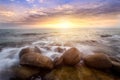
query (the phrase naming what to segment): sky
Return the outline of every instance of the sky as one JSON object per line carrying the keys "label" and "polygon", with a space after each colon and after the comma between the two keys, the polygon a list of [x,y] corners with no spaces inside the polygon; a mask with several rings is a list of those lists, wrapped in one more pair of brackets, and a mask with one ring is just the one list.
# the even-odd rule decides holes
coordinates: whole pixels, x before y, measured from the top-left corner
{"label": "sky", "polygon": [[0,28],[40,28],[86,28],[101,27],[99,28],[108,27],[113,28],[120,27],[120,0],[0,0]]}

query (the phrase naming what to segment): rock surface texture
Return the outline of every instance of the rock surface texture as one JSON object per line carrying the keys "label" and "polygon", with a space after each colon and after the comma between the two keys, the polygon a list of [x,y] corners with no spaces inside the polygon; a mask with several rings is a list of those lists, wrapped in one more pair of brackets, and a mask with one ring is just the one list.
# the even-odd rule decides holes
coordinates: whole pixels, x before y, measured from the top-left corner
{"label": "rock surface texture", "polygon": [[93,55],[89,55],[85,57],[84,56],[84,61],[86,65],[93,68],[102,69],[107,69],[112,67],[112,64],[108,56],[104,54],[100,53],[97,53]]}

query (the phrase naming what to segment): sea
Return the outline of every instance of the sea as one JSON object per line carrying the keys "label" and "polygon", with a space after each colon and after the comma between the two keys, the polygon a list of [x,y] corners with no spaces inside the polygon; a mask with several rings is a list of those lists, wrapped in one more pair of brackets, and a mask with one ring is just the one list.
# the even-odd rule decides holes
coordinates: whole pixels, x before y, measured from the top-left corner
{"label": "sea", "polygon": [[[42,54],[49,57],[53,60],[55,59],[52,56],[55,54],[61,56],[63,53],[56,52],[55,49],[58,47],[66,49],[66,50],[72,47],[75,47],[81,52],[85,55],[91,55],[97,53],[104,53],[117,58],[120,58],[120,28],[82,28],[78,29],[0,29],[0,80],[10,80],[11,77],[13,77],[13,72],[12,70],[14,66],[19,64],[19,54],[22,49],[28,47],[32,47],[37,46],[42,52]],[[46,49],[46,47],[48,47],[51,49]]]}

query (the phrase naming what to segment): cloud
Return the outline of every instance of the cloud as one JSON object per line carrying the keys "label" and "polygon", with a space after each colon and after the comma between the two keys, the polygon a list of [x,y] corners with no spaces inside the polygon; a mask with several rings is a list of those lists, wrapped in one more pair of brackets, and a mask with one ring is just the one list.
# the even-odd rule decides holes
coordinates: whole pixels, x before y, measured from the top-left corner
{"label": "cloud", "polygon": [[10,11],[1,11],[0,14],[0,16],[8,17],[9,18],[14,16],[16,14],[14,12]]}
{"label": "cloud", "polygon": [[66,5],[61,5],[56,7],[55,9],[59,11],[70,10],[74,8],[72,5],[64,4]]}
{"label": "cloud", "polygon": [[[65,17],[69,17],[73,16],[77,18],[78,19],[88,17],[88,18],[90,17],[94,17],[99,18],[99,17],[111,19],[116,18],[117,20],[117,17],[120,13],[120,1],[118,0],[107,0],[103,2],[88,3],[86,4],[80,4],[82,5],[73,3],[71,4],[62,4],[52,7],[35,7],[29,8],[27,9],[24,5],[22,9],[19,8],[21,7],[15,6],[14,8],[19,10],[14,10],[6,8],[7,6],[6,7],[0,6],[0,23],[7,22],[11,22],[11,23],[20,25],[33,24],[38,22],[42,23],[40,22],[45,22],[45,20],[49,20],[53,18]],[[35,1],[39,1],[37,0],[25,0],[30,3],[34,3]],[[39,0],[40,3],[43,3],[49,1],[47,0]]]}
{"label": "cloud", "polygon": [[104,3],[89,4],[89,8],[88,5],[86,8],[86,4],[84,8],[83,6],[85,5],[78,6],[76,8],[76,5],[64,4],[66,5],[60,5],[54,8],[49,8],[41,10],[37,9],[35,12],[33,11],[35,14],[31,14],[33,13],[29,14],[29,15],[26,20],[34,22],[34,21],[38,21],[43,19],[43,17],[46,18],[46,17],[50,18],[58,16],[58,17],[63,16],[75,16],[79,18],[86,17],[98,17],[100,16],[105,17],[105,16],[109,18],[112,17],[114,17],[120,14],[120,5],[117,4],[119,3],[113,2],[115,3],[111,2],[113,3],[109,2],[102,2]]}
{"label": "cloud", "polygon": [[43,3],[45,1],[43,0],[39,0],[40,3]]}
{"label": "cloud", "polygon": [[36,0],[26,0],[27,2],[32,3]]}
{"label": "cloud", "polygon": [[16,14],[15,13],[13,10],[9,10],[7,7],[3,6],[1,6],[0,9],[0,22],[5,22],[14,21],[14,18]]}
{"label": "cloud", "polygon": [[43,3],[45,1],[43,0],[25,0],[29,3],[34,3],[36,1],[40,3]]}

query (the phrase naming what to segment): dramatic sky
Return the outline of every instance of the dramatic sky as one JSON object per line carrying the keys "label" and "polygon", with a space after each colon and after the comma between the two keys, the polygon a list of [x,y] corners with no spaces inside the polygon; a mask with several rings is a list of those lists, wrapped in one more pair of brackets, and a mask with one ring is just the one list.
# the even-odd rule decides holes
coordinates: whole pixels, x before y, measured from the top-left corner
{"label": "dramatic sky", "polygon": [[111,27],[115,28],[116,27],[120,27],[120,0],[0,0],[0,28],[62,28],[75,28],[94,27]]}

